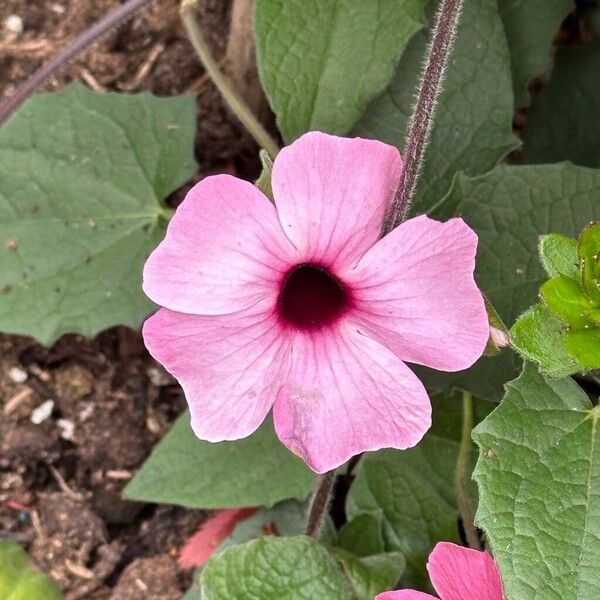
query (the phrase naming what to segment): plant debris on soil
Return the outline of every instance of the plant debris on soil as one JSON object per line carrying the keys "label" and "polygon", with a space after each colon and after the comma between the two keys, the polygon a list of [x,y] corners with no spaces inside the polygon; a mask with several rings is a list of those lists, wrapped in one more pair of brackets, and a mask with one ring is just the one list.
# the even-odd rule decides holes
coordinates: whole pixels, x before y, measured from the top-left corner
{"label": "plant debris on soil", "polygon": [[[203,511],[125,501],[119,496],[122,489],[186,405],[178,384],[146,354],[139,332],[118,326],[90,341],[78,335],[65,335],[51,348],[44,348],[29,338],[0,334],[0,534],[21,542],[37,565],[56,579],[68,600],[178,599],[191,583],[191,572],[176,565],[177,552],[206,516]],[[87,49],[46,83],[43,91],[59,89],[71,80],[80,80],[96,91],[134,92],[149,90],[159,95],[198,94],[197,158],[200,166],[196,180],[210,173],[226,171],[247,178],[258,175],[257,147],[226,111],[217,92],[192,51],[179,20],[177,0],[156,1]],[[118,5],[118,0],[3,0],[0,10],[0,102],[5,99],[46,60],[106,12]],[[273,124],[258,83],[251,43],[240,32],[246,28],[243,15],[233,19],[232,12],[245,9],[247,2],[199,1],[199,21],[220,64],[243,89],[254,109]],[[171,203],[176,204],[190,185],[172,196]]]}

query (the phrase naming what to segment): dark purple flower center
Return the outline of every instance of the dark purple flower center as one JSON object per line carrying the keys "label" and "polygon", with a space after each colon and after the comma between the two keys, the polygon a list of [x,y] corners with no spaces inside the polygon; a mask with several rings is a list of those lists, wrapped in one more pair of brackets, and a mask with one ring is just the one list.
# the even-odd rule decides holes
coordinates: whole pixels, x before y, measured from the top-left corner
{"label": "dark purple flower center", "polygon": [[348,307],[350,299],[349,293],[344,283],[326,269],[318,265],[307,263],[302,263],[291,268],[284,276],[278,300],[278,309],[280,317],[288,324],[301,329],[316,329],[332,323],[343,314]]}

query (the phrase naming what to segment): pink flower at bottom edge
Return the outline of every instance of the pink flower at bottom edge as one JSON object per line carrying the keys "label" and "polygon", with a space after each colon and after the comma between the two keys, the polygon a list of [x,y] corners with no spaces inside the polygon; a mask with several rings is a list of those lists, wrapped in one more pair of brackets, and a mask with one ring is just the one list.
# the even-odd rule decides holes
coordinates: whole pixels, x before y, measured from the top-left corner
{"label": "pink flower at bottom edge", "polygon": [[272,408],[276,432],[281,441],[317,472],[329,471],[360,452],[388,447],[403,449],[417,444],[431,424],[431,406],[425,389],[405,361],[448,371],[461,370],[471,366],[483,351],[490,332],[484,303],[473,277],[477,235],[458,217],[443,223],[421,216],[405,222],[379,241],[381,222],[392,200],[403,164],[397,149],[378,141],[343,138],[311,131],[280,152],[273,165],[272,182],[275,206],[254,185],[228,175],[207,176],[190,191],[168,225],[166,237],[149,257],[144,269],[144,292],[163,308],[145,322],[143,336],[150,353],[181,382],[190,408],[192,427],[198,437],[213,442],[243,438],[254,432]]}
{"label": "pink flower at bottom edge", "polygon": [[[427,566],[431,581],[441,600],[504,600],[501,579],[496,565],[492,557],[488,553],[467,548],[446,542],[439,542],[430,555]],[[434,596],[413,590],[399,590],[382,593],[376,596],[374,600],[437,600]]]}

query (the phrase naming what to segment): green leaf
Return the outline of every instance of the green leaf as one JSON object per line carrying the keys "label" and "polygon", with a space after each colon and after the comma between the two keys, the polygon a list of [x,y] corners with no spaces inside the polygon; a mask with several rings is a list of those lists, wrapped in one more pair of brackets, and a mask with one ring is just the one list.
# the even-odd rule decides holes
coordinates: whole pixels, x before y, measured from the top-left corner
{"label": "green leaf", "polygon": [[345,523],[339,531],[336,545],[350,552],[359,557],[365,557],[383,553],[385,549],[385,544],[382,533],[383,515],[382,511],[379,510],[372,513],[363,513],[359,514]]}
{"label": "green leaf", "polygon": [[148,93],[134,95],[94,93],[75,83],[59,92],[36,96],[24,105],[0,130],[0,330],[33,336],[47,345],[64,332],[78,332],[90,336],[110,326],[124,324],[137,327],[153,306],[141,292],[141,270],[145,258],[163,236],[168,212],[162,202],[168,194],[186,182],[194,171],[195,99],[191,96],[157,98]]}
{"label": "green leaf", "polygon": [[540,291],[541,296],[544,302],[549,309],[569,325],[580,328],[584,327],[592,322],[589,313],[594,309],[594,305],[585,295],[578,282],[565,276],[560,276],[547,281],[541,286]]}
{"label": "green leaf", "polygon": [[263,149],[259,150],[259,155],[262,166],[262,170],[260,175],[255,184],[272,202],[274,197],[273,198],[272,182],[271,184],[273,162],[267,151]]}
{"label": "green leaf", "polygon": [[548,85],[544,87],[528,113],[523,135],[524,144],[523,161],[527,163],[550,163],[567,160],[579,165],[593,167],[600,167],[600,146],[598,142],[600,135],[600,79],[597,75],[600,71],[600,39],[588,45],[560,47],[556,54],[552,77]]}
{"label": "green leaf", "polygon": [[520,317],[511,329],[511,341],[513,345],[526,359],[534,361],[549,375],[555,377],[563,377],[573,374],[580,370],[579,366],[567,352],[564,335],[566,325],[543,304],[537,303]]}
{"label": "green leaf", "polygon": [[197,439],[189,424],[189,416],[186,412],[177,421],[171,430],[154,449],[151,455],[124,490],[124,496],[129,499],[152,502],[176,504],[196,508],[216,508],[250,506],[271,506],[282,500],[290,498],[306,499],[314,485],[317,476],[281,444],[274,434],[272,423],[268,419],[251,437],[231,442],[211,443]]}
{"label": "green leaf", "polygon": [[550,233],[541,236],[538,248],[541,262],[547,274],[551,277],[556,277],[563,275],[575,279],[579,279],[579,274],[577,250],[577,241],[569,237],[560,234]]}
{"label": "green leaf", "polygon": [[[277,504],[270,508],[263,508],[250,517],[237,523],[233,531],[218,547],[214,552],[219,552],[231,546],[242,544],[269,533],[280,536],[295,536],[305,533],[306,527],[307,503],[289,500]],[[326,518],[324,525],[319,535],[319,541],[330,545],[335,540],[335,528],[330,518]]]}
{"label": "green leaf", "polygon": [[[504,31],[495,0],[466,0],[439,101],[424,165],[412,209],[414,213],[424,212],[443,198],[458,170],[474,175],[488,171],[518,143],[512,134],[513,102],[512,85],[510,77],[510,59]],[[386,92],[369,106],[352,133],[360,136],[379,139],[392,144],[403,150],[407,127],[424,58],[428,33],[422,32],[413,37],[402,57],[394,78]]]}
{"label": "green leaf", "polygon": [[[259,538],[267,534],[277,535],[282,537],[289,536],[296,536],[304,533],[306,529],[307,502],[300,502],[293,500],[289,500],[277,504],[270,508],[263,508],[248,518],[238,522],[232,533],[223,540],[215,550],[215,554],[220,552],[232,546],[243,544],[251,540]],[[328,545],[332,544],[336,537],[335,527],[328,515],[319,534],[319,541]],[[191,597],[197,597],[198,592],[198,583],[203,567],[199,566],[196,570],[194,577],[195,584],[189,591]]]}
{"label": "green leaf", "polygon": [[349,600],[353,598],[353,590],[340,565],[330,553],[314,539],[302,536],[293,538],[284,538],[270,536],[251,541],[241,546],[234,546],[211,558],[204,567],[200,582],[201,596],[202,600],[227,600],[249,598],[256,600]]}
{"label": "green leaf", "polygon": [[5,600],[60,600],[62,596],[58,587],[52,579],[31,565],[27,555],[20,545],[10,539],[0,538],[0,599]]}
{"label": "green leaf", "polygon": [[[538,291],[546,276],[536,256],[537,240],[541,234],[552,231],[576,238],[584,225],[598,215],[598,198],[600,194],[600,171],[565,164],[540,166],[500,166],[483,176],[472,179],[459,174],[451,192],[433,214],[436,218],[445,219],[458,214],[478,233],[479,237],[476,277],[478,284],[505,323],[511,323],[537,300]],[[426,381],[440,389],[449,389],[452,385],[476,394],[493,400],[501,392],[503,383],[516,376],[519,363],[510,352],[503,352],[498,357],[482,360],[465,372],[447,375],[438,373],[425,375]]]}
{"label": "green leaf", "polygon": [[360,558],[347,551],[335,547],[332,551],[339,561],[352,586],[354,593],[353,597],[357,600],[372,600],[376,594],[390,589],[396,585],[405,567],[404,557],[399,553],[386,553]]}
{"label": "green leaf", "polygon": [[259,69],[263,85],[284,139],[289,142],[308,130],[319,130],[343,135],[354,125],[370,101],[385,89],[392,77],[399,58],[408,40],[422,26],[422,0],[373,0],[365,3],[353,0],[258,0],[255,4],[254,21]]}
{"label": "green leaf", "polygon": [[543,377],[532,364],[527,364],[521,376],[507,386],[506,396],[498,408],[474,430],[474,438],[481,452],[474,476],[479,486],[480,498],[477,522],[485,531],[501,573],[507,600],[595,600],[600,596],[600,572],[597,567],[600,556],[600,449],[597,426],[600,408],[593,408],[586,394],[569,378],[558,380]]}
{"label": "green leaf", "polygon": [[582,266],[581,273],[582,285],[589,297],[596,305],[600,305],[600,223],[590,223],[582,232],[579,238],[577,246],[577,253]]}
{"label": "green leaf", "polygon": [[[438,540],[459,541],[458,513],[454,484],[454,474],[458,452],[461,423],[461,408],[459,398],[434,397],[434,426],[416,447],[405,451],[387,450],[366,454],[358,465],[355,479],[348,493],[346,511],[349,519],[354,519],[362,514],[380,511],[383,515],[383,533],[386,551],[401,551],[406,558],[407,569],[402,581],[405,587],[419,587],[423,590],[428,584],[428,577],[425,571],[426,559],[435,544]],[[488,403],[477,403],[478,416],[490,409]]]}
{"label": "green leaf", "polygon": [[531,100],[527,90],[528,83],[535,77],[550,70],[552,64],[551,53],[554,35],[559,29],[562,22],[575,7],[573,0],[499,0],[498,4],[506,32],[511,58],[515,99],[515,103],[517,107],[529,106]]}
{"label": "green leaf", "polygon": [[566,348],[570,355],[585,369],[591,369],[600,368],[600,327],[591,327],[579,330],[569,330],[565,335],[565,342]]}

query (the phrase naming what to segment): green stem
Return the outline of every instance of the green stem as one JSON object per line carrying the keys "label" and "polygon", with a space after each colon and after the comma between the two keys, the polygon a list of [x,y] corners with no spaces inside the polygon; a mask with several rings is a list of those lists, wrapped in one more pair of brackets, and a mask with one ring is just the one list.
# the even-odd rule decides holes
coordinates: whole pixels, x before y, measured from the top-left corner
{"label": "green stem", "polygon": [[319,480],[312,497],[308,513],[306,535],[313,537],[317,537],[320,531],[331,500],[335,481],[335,471],[331,471],[322,475]]}
{"label": "green stem", "polygon": [[207,74],[219,91],[227,105],[260,146],[266,150],[273,159],[279,151],[278,144],[260,123],[243,99],[239,96],[230,80],[220,69],[212,55],[196,21],[195,14],[197,0],[181,0],[180,9],[180,15],[190,41],[204,67]]}
{"label": "green stem", "polygon": [[474,523],[474,517],[465,480],[472,447],[472,442],[471,437],[474,421],[472,396],[467,392],[463,392],[462,399],[463,414],[461,439],[455,472],[455,489],[459,511],[462,521],[468,545],[472,548],[477,549],[481,549],[478,535]]}

